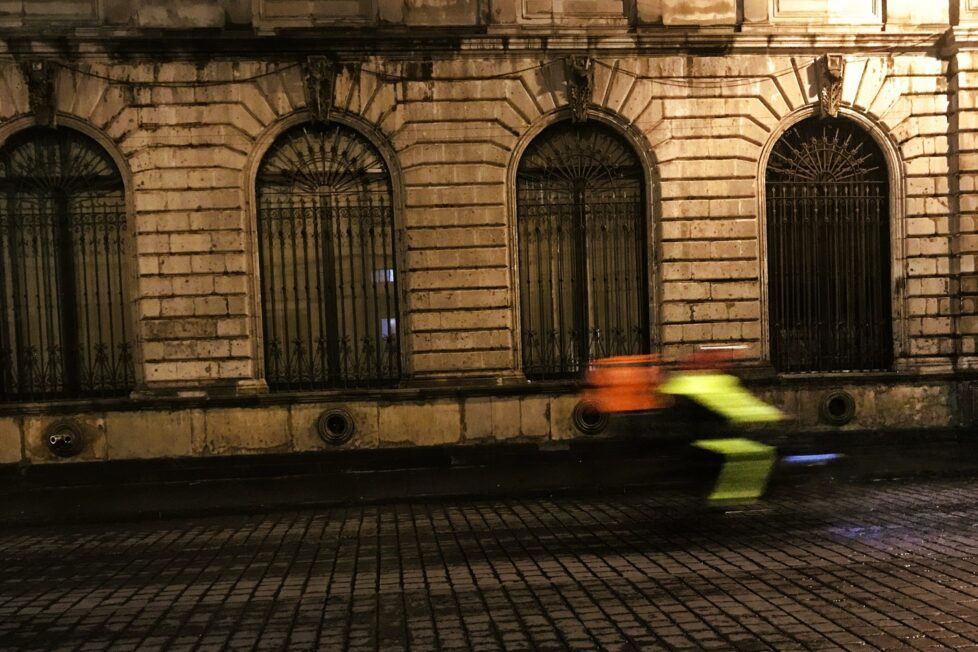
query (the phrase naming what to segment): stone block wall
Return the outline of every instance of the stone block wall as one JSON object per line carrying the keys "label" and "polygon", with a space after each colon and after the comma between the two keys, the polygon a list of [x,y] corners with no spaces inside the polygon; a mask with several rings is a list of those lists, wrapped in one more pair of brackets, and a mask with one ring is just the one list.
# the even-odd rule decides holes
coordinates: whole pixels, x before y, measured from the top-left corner
{"label": "stone block wall", "polygon": [[[227,382],[254,376],[250,291],[250,261],[245,244],[250,232],[245,216],[244,173],[258,135],[278,116],[257,86],[208,86],[206,81],[256,75],[265,69],[261,65],[221,62],[205,67],[176,63],[163,67],[149,65],[127,71],[130,79],[163,83],[159,86],[123,87],[117,96],[126,98],[104,128],[112,135],[131,166],[137,256],[139,309],[143,338],[144,378],[148,387],[195,382]],[[123,73],[123,69],[106,69],[108,78]],[[107,88],[91,88],[88,93],[109,93]],[[279,102],[289,103],[288,94],[283,88]]]}
{"label": "stone block wall", "polygon": [[978,61],[972,53],[962,52],[952,58],[949,71],[950,119],[953,126],[950,143],[956,155],[951,159],[950,183],[956,216],[950,226],[954,233],[953,244],[956,254],[951,282],[957,298],[953,303],[959,359],[958,366],[963,369],[972,369],[978,366],[978,268],[975,263],[978,258],[978,139],[972,130],[978,127]]}
{"label": "stone block wall", "polygon": [[[788,41],[762,48],[755,44],[738,51],[675,55],[676,48],[636,54],[634,44],[614,39],[598,48],[585,36],[566,35],[556,51],[530,35],[506,37],[506,50],[475,36],[456,52],[422,52],[417,56],[383,56],[367,49],[340,66],[330,110],[381,143],[392,162],[403,387],[471,384],[471,396],[333,393],[254,406],[163,408],[151,403],[158,395],[192,397],[264,392],[253,178],[265,150],[283,130],[309,118],[301,56],[270,61],[260,56],[135,57],[124,62],[95,47],[77,61],[57,68],[55,91],[60,124],[92,135],[119,160],[130,204],[133,319],[138,327],[138,398],[149,401],[138,414],[124,403],[92,406],[73,415],[93,433],[89,459],[311,450],[323,446],[311,425],[322,410],[339,403],[355,414],[359,432],[353,446],[462,443],[520,437],[541,440],[577,436],[569,417],[577,398],[568,389],[495,396],[485,388],[521,382],[514,183],[520,153],[547,125],[570,118],[565,61],[566,52],[590,53],[594,73],[589,118],[617,128],[647,163],[653,346],[671,357],[706,344],[743,344],[746,365],[762,369],[768,359],[763,168],[772,145],[789,126],[815,111],[819,101],[815,54]],[[909,379],[973,368],[978,340],[978,203],[974,200],[977,65],[968,50],[946,55],[936,50],[937,36],[917,33],[848,47],[840,113],[871,132],[890,161],[894,337],[900,381],[856,391],[861,416],[852,427],[946,426],[955,424],[954,383]],[[38,438],[54,417],[33,405],[34,414],[0,419],[0,461],[50,461]],[[8,56],[0,64],[0,141],[33,122],[20,62]],[[814,394],[777,388],[770,399],[812,422]],[[657,10],[677,21],[678,3],[662,2]],[[263,3],[284,13],[293,3]],[[144,2],[145,18],[161,5]],[[900,52],[883,55],[880,42]]]}
{"label": "stone block wall", "polygon": [[100,19],[98,0],[3,0],[0,4],[0,24],[17,25],[34,23],[67,21],[78,22],[93,22]]}
{"label": "stone block wall", "polygon": [[[140,459],[362,449],[401,446],[459,445],[494,442],[548,442],[583,436],[573,425],[571,414],[579,398],[572,394],[541,394],[526,396],[483,396],[387,400],[352,400],[240,407],[210,407],[199,405],[182,409],[86,411],[56,415],[0,416],[0,464],[23,462],[39,464]],[[81,455],[59,459],[45,445],[44,434],[50,426],[67,420],[77,424],[85,441]],[[317,421],[321,413],[340,407],[351,416],[354,426],[351,439],[339,448],[326,443],[317,432]]]}
{"label": "stone block wall", "polygon": [[[254,171],[268,143],[306,108],[299,65],[215,60],[202,65],[180,62],[128,65],[91,61],[78,70],[61,69],[57,82],[59,111],[98,132],[129,166],[135,240],[136,298],[147,387],[260,381],[260,325],[257,320],[252,200]],[[389,143],[400,169],[396,183],[403,191],[397,234],[405,365],[409,377],[518,374],[519,364],[514,266],[515,210],[510,190],[518,153],[544,125],[568,117],[563,60],[520,57],[481,59],[452,56],[434,60],[429,68],[375,58],[345,69],[335,85],[334,110],[357,119]],[[653,336],[669,355],[706,343],[746,344],[751,359],[763,360],[766,321],[761,170],[767,150],[785,128],[817,103],[813,57],[747,55],[734,57],[595,58],[592,118],[610,121],[630,136],[651,167],[650,212],[654,234]],[[893,277],[896,343],[901,367],[949,368],[955,344],[952,320],[952,220],[949,203],[947,62],[925,55],[849,56],[843,92],[843,111],[874,131],[893,162]],[[0,102],[0,114],[13,123],[27,111],[26,90],[17,67],[8,63],[1,72],[11,93]],[[967,113],[955,115],[958,129],[967,129]],[[969,200],[963,195],[962,225],[967,226]],[[959,162],[967,172],[967,145]]]}

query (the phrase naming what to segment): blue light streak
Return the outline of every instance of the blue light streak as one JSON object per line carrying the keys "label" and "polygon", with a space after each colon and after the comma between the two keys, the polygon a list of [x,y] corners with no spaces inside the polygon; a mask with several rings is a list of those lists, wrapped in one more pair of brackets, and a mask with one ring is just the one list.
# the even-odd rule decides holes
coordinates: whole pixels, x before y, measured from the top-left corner
{"label": "blue light streak", "polygon": [[830,453],[825,454],[793,455],[783,457],[781,461],[786,464],[813,464],[830,462],[841,458],[842,454]]}

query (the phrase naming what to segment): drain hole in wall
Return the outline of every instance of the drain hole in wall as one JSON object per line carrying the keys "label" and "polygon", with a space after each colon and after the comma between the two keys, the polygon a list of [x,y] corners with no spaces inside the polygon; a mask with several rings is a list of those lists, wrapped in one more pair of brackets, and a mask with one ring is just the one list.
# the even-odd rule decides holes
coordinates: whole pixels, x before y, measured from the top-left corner
{"label": "drain hole in wall", "polygon": [[579,431],[585,434],[597,434],[603,431],[607,427],[609,418],[607,413],[600,411],[595,403],[590,401],[581,401],[575,406],[572,417],[574,425]]}
{"label": "drain hole in wall", "polygon": [[823,399],[820,406],[820,412],[823,422],[832,425],[840,426],[848,423],[855,417],[855,406],[853,398],[847,392],[839,391],[828,393]]}
{"label": "drain hole in wall", "polygon": [[351,414],[344,409],[334,409],[325,411],[318,417],[316,425],[319,436],[327,443],[338,446],[348,442],[352,437],[355,431],[355,423]]}

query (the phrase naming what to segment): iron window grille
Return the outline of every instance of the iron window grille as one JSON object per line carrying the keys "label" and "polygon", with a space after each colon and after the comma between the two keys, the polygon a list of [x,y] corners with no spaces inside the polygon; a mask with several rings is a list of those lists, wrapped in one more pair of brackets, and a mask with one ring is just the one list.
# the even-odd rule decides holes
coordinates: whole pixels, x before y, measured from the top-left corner
{"label": "iron window grille", "polygon": [[36,127],[14,134],[0,151],[0,342],[0,395],[5,400],[39,400],[127,395],[135,384],[125,276],[126,209],[123,180],[108,154],[90,138],[72,130]]}
{"label": "iron window grille", "polygon": [[891,315],[889,193],[886,162],[878,146],[867,132],[848,120],[810,118],[790,128],[774,146],[766,172],[766,194],[771,358],[776,370],[783,372],[832,372],[890,370],[893,357]]}
{"label": "iron window grille", "polygon": [[594,123],[560,123],[547,129],[531,143],[521,160],[517,174],[517,212],[522,354],[524,372],[529,379],[579,378],[591,360],[616,355],[647,353],[650,347],[647,269],[647,233],[643,168],[636,153],[624,139],[608,127]]}
{"label": "iron window grille", "polygon": [[275,141],[261,163],[257,178],[257,215],[266,380],[273,390],[290,390],[391,385],[400,376],[392,187],[389,171],[377,149],[359,133],[341,123],[303,124],[287,131]]}

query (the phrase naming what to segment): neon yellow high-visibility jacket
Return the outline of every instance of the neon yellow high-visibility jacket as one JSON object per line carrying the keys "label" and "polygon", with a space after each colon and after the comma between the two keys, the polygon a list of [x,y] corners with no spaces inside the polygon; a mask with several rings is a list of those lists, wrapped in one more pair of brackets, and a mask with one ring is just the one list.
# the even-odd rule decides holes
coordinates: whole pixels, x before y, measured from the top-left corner
{"label": "neon yellow high-visibility jacket", "polygon": [[752,423],[778,421],[784,418],[783,414],[776,408],[760,400],[746,389],[735,376],[723,373],[695,371],[697,372],[680,372],[672,375],[658,390],[662,393],[687,397],[714,411],[734,423]]}

